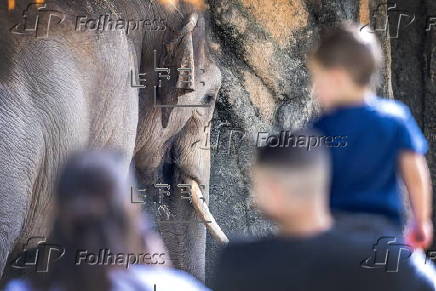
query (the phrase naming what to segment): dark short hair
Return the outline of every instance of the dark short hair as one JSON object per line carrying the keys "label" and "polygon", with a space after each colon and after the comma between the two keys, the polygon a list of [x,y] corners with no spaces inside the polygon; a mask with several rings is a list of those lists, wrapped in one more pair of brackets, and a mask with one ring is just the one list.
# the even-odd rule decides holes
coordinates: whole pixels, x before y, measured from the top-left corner
{"label": "dark short hair", "polygon": [[[265,167],[274,168],[296,169],[300,170],[308,168],[313,168],[328,161],[328,150],[325,146],[321,144],[308,150],[307,145],[289,144],[286,146],[279,147],[271,141],[264,146],[257,148],[256,165]],[[306,128],[301,130],[295,131],[291,134],[308,138],[321,138],[321,134],[313,129]]]}
{"label": "dark short hair", "polygon": [[370,85],[376,80],[377,73],[383,60],[382,52],[374,33],[370,31],[367,27],[361,29],[358,25],[347,22],[334,27],[321,28],[320,37],[318,44],[311,54],[312,58],[326,68],[340,67],[349,72],[354,82],[358,85],[362,87]]}

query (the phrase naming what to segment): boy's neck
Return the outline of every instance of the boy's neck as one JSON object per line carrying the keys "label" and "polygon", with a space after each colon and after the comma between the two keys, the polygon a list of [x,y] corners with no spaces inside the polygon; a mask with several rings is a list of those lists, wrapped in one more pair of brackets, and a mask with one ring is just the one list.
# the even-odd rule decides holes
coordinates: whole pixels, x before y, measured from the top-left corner
{"label": "boy's neck", "polygon": [[358,106],[363,105],[374,96],[374,94],[371,90],[367,88],[362,88],[364,89],[357,89],[341,96],[341,97],[337,99],[333,102],[329,108],[323,108],[328,110],[333,109],[337,107],[348,106]]}

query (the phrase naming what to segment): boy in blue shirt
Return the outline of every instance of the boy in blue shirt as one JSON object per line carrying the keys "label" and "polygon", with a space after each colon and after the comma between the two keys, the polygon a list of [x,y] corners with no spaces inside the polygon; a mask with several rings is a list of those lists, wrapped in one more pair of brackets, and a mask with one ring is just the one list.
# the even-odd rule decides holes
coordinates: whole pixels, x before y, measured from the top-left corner
{"label": "boy in blue shirt", "polygon": [[410,215],[406,230],[406,242],[416,248],[427,248],[432,242],[433,225],[431,218],[431,182],[428,167],[424,156],[428,148],[427,142],[415,121],[408,107],[399,101],[380,99],[372,93],[373,82],[382,60],[382,54],[374,34],[368,31],[361,31],[356,25],[344,24],[323,33],[317,48],[310,54],[309,65],[313,81],[313,92],[322,109],[321,117],[313,121],[313,126],[328,137],[345,137],[347,142],[346,147],[331,147],[332,162],[331,207],[339,219],[338,225],[348,225],[351,229],[356,228],[359,220],[374,229],[378,228],[380,235],[393,234],[387,230],[397,229],[401,234],[404,222],[402,218],[405,210],[401,192],[403,182],[407,191],[410,204]]}

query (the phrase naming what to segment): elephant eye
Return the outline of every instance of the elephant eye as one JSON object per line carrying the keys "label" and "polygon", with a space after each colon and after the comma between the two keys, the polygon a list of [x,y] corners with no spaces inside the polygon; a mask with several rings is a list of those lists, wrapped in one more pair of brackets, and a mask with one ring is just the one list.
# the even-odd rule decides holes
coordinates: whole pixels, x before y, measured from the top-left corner
{"label": "elephant eye", "polygon": [[208,104],[214,101],[215,97],[215,95],[213,94],[206,94],[203,99],[203,102],[206,104]]}

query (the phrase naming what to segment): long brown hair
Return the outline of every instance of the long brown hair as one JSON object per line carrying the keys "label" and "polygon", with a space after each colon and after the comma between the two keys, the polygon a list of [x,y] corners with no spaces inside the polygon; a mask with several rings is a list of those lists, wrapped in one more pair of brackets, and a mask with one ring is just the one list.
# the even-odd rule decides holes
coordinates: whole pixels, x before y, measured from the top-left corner
{"label": "long brown hair", "polygon": [[116,152],[106,151],[88,151],[77,153],[71,156],[60,175],[56,193],[56,212],[52,234],[48,240],[65,249],[65,255],[58,261],[50,265],[49,272],[43,276],[39,273],[32,276],[32,284],[38,290],[48,290],[55,287],[64,290],[96,291],[111,290],[112,285],[109,275],[109,270],[117,266],[106,264],[78,264],[77,258],[80,251],[85,251],[96,255],[102,250],[109,250],[114,254],[123,254],[143,252],[145,248],[140,231],[145,228],[139,224],[144,223],[140,218],[140,209],[135,207],[129,200],[130,188],[133,183],[129,175],[125,172],[124,157]]}

